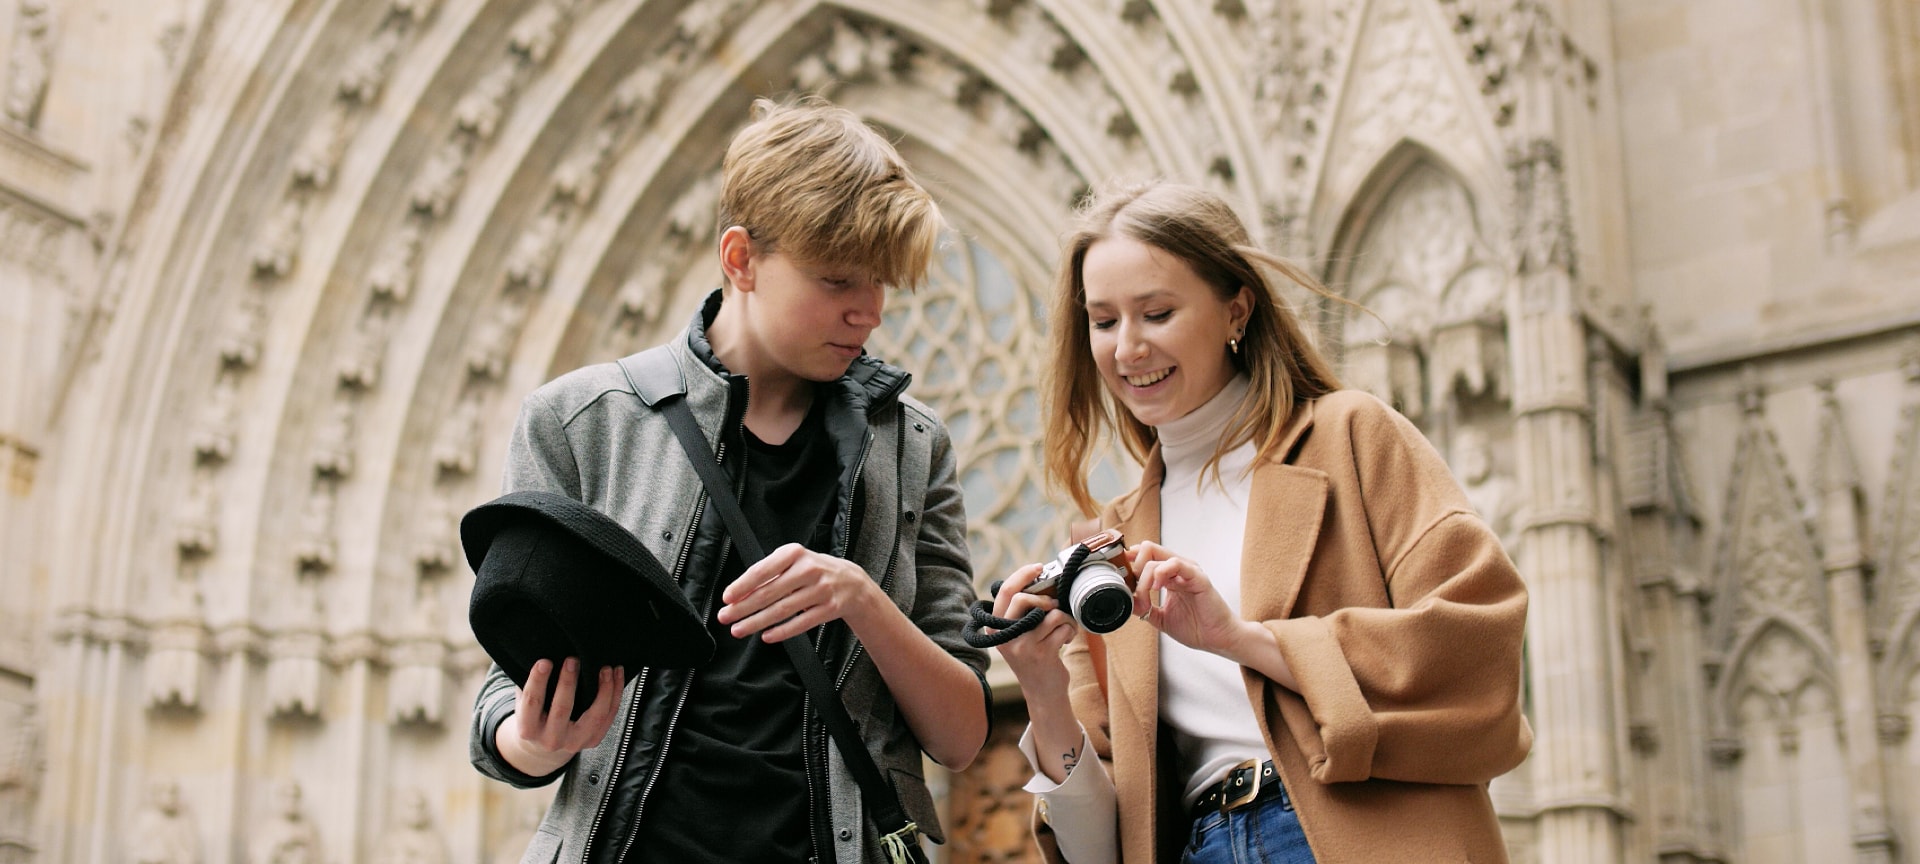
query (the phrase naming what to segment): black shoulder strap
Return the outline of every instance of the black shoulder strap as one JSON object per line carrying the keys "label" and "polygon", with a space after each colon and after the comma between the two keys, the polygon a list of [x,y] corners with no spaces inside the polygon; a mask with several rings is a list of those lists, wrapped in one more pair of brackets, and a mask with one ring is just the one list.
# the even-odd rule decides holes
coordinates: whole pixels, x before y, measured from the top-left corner
{"label": "black shoulder strap", "polygon": [[[893,786],[882,775],[805,636],[785,639],[781,643],[839,748],[843,760],[861,788],[883,846],[892,860],[904,862],[921,860],[917,825],[907,818]],[[734,544],[749,566],[764,557],[764,552],[728,484],[712,448],[708,444],[684,398],[684,382],[672,357],[664,351],[648,351],[619,363],[642,400],[663,413],[701,479]]]}

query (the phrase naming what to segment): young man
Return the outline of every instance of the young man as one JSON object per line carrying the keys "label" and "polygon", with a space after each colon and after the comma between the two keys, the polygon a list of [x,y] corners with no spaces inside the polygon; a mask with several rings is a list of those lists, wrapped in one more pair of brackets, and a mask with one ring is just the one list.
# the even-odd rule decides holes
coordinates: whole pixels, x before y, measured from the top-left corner
{"label": "young man", "polygon": [[[943,839],[921,769],[922,751],[953,771],[969,765],[988,735],[987,657],[959,639],[973,593],[965,540],[965,519],[948,432],[927,407],[903,395],[909,375],[865,354],[863,345],[880,322],[887,289],[923,282],[942,219],[893,146],[849,112],[815,100],[780,106],[761,99],[724,158],[718,249],[725,287],[712,293],[683,334],[640,355],[571,372],[527,396],[509,448],[505,488],[549,490],[574,497],[620,520],[672,571],[719,645],[713,660],[694,669],[599,669],[598,698],[571,721],[577,659],[536,664],[522,691],[495,665],[475,703],[470,753],[482,773],[520,787],[562,783],[524,861],[874,862],[882,859],[866,806],[779,641],[810,638],[880,769],[896,787],[907,815],[935,840]],[[630,374],[640,368],[675,370],[689,407],[717,454],[768,557],[744,563],[665,416],[638,395]],[[551,705],[544,704],[547,680],[561,675]]]}

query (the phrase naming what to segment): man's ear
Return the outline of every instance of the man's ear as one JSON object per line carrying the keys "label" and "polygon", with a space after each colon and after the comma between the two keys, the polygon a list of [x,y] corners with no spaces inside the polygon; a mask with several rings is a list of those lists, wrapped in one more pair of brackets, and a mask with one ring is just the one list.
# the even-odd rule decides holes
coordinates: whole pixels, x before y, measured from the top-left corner
{"label": "man's ear", "polygon": [[724,230],[719,239],[719,254],[723,275],[731,287],[744,292],[754,291],[753,242],[744,226],[734,225]]}

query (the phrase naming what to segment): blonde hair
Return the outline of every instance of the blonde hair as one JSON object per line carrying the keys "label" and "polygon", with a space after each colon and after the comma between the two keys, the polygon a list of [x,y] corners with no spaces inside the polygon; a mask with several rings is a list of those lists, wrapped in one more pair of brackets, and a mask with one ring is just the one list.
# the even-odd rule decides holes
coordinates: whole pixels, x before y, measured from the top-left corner
{"label": "blonde hair", "polygon": [[924,281],[944,222],[930,194],[916,181],[894,146],[856,115],[815,96],[779,103],[763,98],[753,102],[752,121],[734,137],[725,156],[717,214],[719,230],[741,225],[761,253],[779,251],[808,264],[856,268],[859,273],[891,286],[913,288]]}
{"label": "blonde hair", "polygon": [[1050,486],[1066,492],[1086,516],[1098,511],[1086,480],[1097,444],[1110,432],[1117,435],[1134,459],[1144,464],[1156,440],[1155,429],[1132,416],[1103,386],[1090,346],[1083,268],[1088,249],[1098,241],[1117,236],[1130,237],[1182,260],[1227,303],[1245,286],[1254,301],[1235,359],[1237,367],[1251,377],[1251,391],[1229,423],[1228,431],[1205,467],[1216,472],[1223,454],[1251,440],[1263,458],[1271,454],[1297,405],[1341,387],[1331,365],[1308,340],[1296,316],[1287,307],[1267,272],[1345,304],[1297,264],[1252,246],[1245,226],[1225,201],[1203,188],[1158,181],[1104,188],[1081,203],[1075,230],[1067,237],[1055,282],[1050,324],[1052,356],[1046,390],[1045,463]]}

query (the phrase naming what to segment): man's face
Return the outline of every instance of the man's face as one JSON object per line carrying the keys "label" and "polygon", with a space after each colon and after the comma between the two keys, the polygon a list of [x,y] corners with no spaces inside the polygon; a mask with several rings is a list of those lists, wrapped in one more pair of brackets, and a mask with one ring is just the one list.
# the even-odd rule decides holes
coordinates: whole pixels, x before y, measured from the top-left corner
{"label": "man's face", "polygon": [[782,252],[752,254],[748,268],[751,273],[748,325],[763,374],[782,372],[805,381],[824,382],[840,378],[860,355],[871,333],[881,323],[886,287],[873,279],[850,269],[796,260]]}

